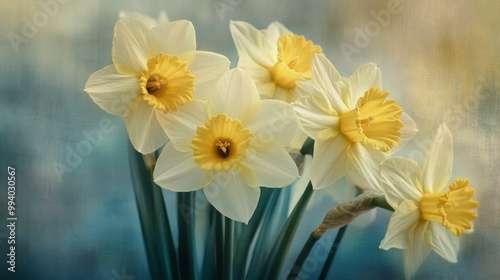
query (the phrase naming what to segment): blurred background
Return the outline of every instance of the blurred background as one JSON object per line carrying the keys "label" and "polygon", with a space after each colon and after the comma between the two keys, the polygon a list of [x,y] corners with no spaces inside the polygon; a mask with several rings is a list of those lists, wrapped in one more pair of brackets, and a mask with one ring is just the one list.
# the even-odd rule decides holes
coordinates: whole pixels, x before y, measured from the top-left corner
{"label": "blurred background", "polygon": [[[198,49],[217,52],[227,56],[236,67],[237,54],[229,32],[229,20],[244,20],[261,29],[273,21],[280,21],[291,30],[321,45],[326,55],[346,77],[365,62],[374,62],[382,69],[384,89],[389,90],[416,122],[420,132],[403,153],[416,161],[439,124],[446,121],[454,136],[454,177],[469,177],[480,203],[474,234],[462,235],[458,264],[450,264],[432,252],[417,272],[415,279],[497,279],[500,275],[500,239],[498,235],[500,228],[499,148],[500,94],[500,2],[493,0],[468,1],[338,0],[300,0],[252,1],[239,0],[137,1],[64,0],[14,1],[0,0],[0,166],[1,170],[0,219],[0,279],[150,279],[129,172],[127,152],[127,134],[122,120],[99,109],[82,90],[90,74],[110,64],[113,27],[121,10],[140,12],[155,18],[162,9],[171,20],[190,19],[196,28]],[[333,279],[404,279],[401,250],[382,251],[377,247],[384,236],[390,213],[378,209],[375,222],[369,225],[358,223],[348,228],[330,273]],[[7,272],[7,166],[16,168],[16,273]],[[324,212],[335,203],[336,198],[326,191],[316,192],[294,244],[301,244],[320,221]],[[335,229],[326,235],[316,250],[317,258],[310,261],[302,279],[316,279],[324,257],[320,250],[330,246],[336,234]],[[289,269],[301,245],[295,245],[286,265]],[[89,135],[101,134],[89,147]]]}

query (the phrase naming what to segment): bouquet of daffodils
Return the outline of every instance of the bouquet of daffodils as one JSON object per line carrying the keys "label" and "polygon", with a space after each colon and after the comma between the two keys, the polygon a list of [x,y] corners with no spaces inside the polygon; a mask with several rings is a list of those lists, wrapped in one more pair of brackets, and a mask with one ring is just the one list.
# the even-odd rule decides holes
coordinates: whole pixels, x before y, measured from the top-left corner
{"label": "bouquet of daffodils", "polygon": [[[458,236],[472,229],[478,204],[468,180],[459,178],[451,182],[453,155],[452,135],[444,123],[439,127],[420,163],[393,155],[417,133],[416,124],[382,88],[380,69],[372,62],[361,66],[349,77],[342,77],[319,46],[274,21],[263,31],[241,21],[230,21],[230,29],[239,57],[237,68],[229,69],[230,63],[226,56],[196,49],[195,28],[188,20],[170,21],[162,12],[157,20],[135,13],[123,13],[115,25],[112,50],[112,64],[89,76],[85,90],[93,101],[106,112],[123,117],[131,143],[130,167],[151,275],[156,279],[278,279],[293,237],[314,189],[328,188],[344,177],[362,192],[359,196],[333,207],[306,241],[287,277],[296,279],[310,250],[327,229],[341,227],[320,278],[325,277],[346,225],[361,213],[379,206],[393,212],[380,249],[400,248],[404,250],[405,277],[409,279],[432,250],[450,262],[457,262]],[[177,235],[172,232],[161,188],[177,193]],[[312,157],[310,180],[307,186],[299,187],[305,157]],[[301,193],[289,215],[290,196],[282,188]],[[202,263],[198,257],[198,248],[203,248]],[[201,223],[205,229],[201,234],[195,229]]]}

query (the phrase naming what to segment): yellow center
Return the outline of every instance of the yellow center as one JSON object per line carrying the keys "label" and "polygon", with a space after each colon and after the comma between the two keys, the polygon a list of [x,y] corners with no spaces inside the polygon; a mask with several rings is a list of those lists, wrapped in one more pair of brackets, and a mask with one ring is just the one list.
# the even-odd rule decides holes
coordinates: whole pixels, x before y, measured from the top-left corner
{"label": "yellow center", "polygon": [[341,114],[339,118],[339,125],[340,131],[350,142],[361,142],[364,144],[380,150],[386,152],[391,149],[394,145],[398,143],[401,135],[401,129],[403,124],[400,118],[402,111],[401,107],[395,104],[395,100],[385,100],[389,93],[388,91],[384,92],[377,88],[372,87],[359,99],[354,110]]}
{"label": "yellow center", "polygon": [[463,234],[465,230],[473,228],[472,220],[476,219],[477,213],[471,211],[471,209],[478,207],[479,202],[472,200],[475,192],[474,188],[470,187],[468,179],[457,178],[456,181],[450,184],[448,192],[432,193],[427,193],[423,195],[420,203],[421,219],[441,223],[456,236]]}
{"label": "yellow center", "polygon": [[291,89],[295,87],[296,81],[302,78],[311,79],[311,61],[316,53],[322,54],[322,50],[320,46],[314,45],[312,41],[306,41],[305,37],[292,34],[282,34],[278,39],[278,61],[270,70],[272,80],[279,86],[286,89]]}
{"label": "yellow center", "polygon": [[140,84],[142,91],[142,97],[150,105],[166,113],[169,111],[176,111],[182,105],[192,100],[193,92],[195,88],[195,76],[191,74],[188,68],[189,66],[187,62],[183,62],[178,56],[170,56],[160,52],[157,56],[148,60],[148,69],[144,69],[141,73]]}
{"label": "yellow center", "polygon": [[241,121],[231,119],[225,114],[219,114],[206,122],[204,126],[197,127],[196,135],[193,139],[190,146],[194,152],[194,160],[200,167],[208,170],[225,171],[237,165],[248,153],[248,146],[253,136],[251,132],[243,127]]}

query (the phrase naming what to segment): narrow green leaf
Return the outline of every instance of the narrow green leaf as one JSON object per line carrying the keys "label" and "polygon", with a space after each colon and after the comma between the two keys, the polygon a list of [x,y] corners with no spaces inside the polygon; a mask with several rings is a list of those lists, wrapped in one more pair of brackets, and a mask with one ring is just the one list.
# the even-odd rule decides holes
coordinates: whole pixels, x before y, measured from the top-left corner
{"label": "narrow green leaf", "polygon": [[259,230],[258,236],[253,250],[252,257],[249,267],[247,275],[251,278],[255,278],[258,273],[262,270],[266,263],[266,257],[270,252],[280,232],[280,228],[276,227],[273,223],[275,222],[276,214],[278,208],[280,195],[282,193],[282,189],[271,189],[272,193],[271,200],[267,209],[266,210],[262,220],[262,224]]}
{"label": "narrow green leaf", "polygon": [[199,279],[195,239],[195,232],[194,225],[195,227],[194,200],[195,192],[181,192],[177,194],[177,204],[179,239],[179,248],[178,250],[179,262],[181,269],[180,271],[181,279]]}
{"label": "narrow green leaf", "polygon": [[243,226],[242,232],[237,240],[235,256],[234,257],[234,267],[233,271],[234,279],[244,279],[246,271],[247,258],[249,254],[250,247],[259,227],[262,223],[263,217],[274,193],[273,189],[265,188],[261,188],[261,196],[259,200],[258,204],[254,213],[248,224]]}
{"label": "narrow green leaf", "polygon": [[160,279],[179,279],[179,275],[178,264],[174,245],[172,235],[164,202],[161,188],[154,184],[152,174],[152,166],[146,168],[142,154],[138,153],[130,143],[129,148],[129,161],[132,183],[134,190],[145,247],[151,276]]}
{"label": "narrow green leaf", "polygon": [[329,252],[328,256],[324,264],[322,271],[320,275],[319,280],[325,280],[327,276],[331,267],[338,248],[340,244],[345,232],[347,228],[347,224],[346,226],[340,228],[337,233],[336,237]]}
{"label": "narrow green leaf", "polygon": [[201,279],[211,280],[212,279],[217,279],[216,276],[216,239],[215,226],[216,210],[210,204],[209,209],[209,224],[210,226],[205,246],[205,250],[203,260],[203,264],[201,272]]}
{"label": "narrow green leaf", "polygon": [[224,226],[225,230],[224,237],[224,260],[223,279],[228,280],[232,280],[233,268],[233,254],[234,232],[234,221],[231,219],[226,217],[224,220]]}
{"label": "narrow green leaf", "polygon": [[312,195],[313,189],[310,181],[303,194],[295,206],[291,214],[287,220],[267,259],[265,267],[262,270],[257,279],[278,279],[283,264],[296,231],[303,215],[306,209],[306,207]]}
{"label": "narrow green leaf", "polygon": [[222,279],[222,278],[224,274],[224,225],[223,221],[224,217],[220,212],[216,211],[215,222],[215,228],[216,230],[215,234],[216,254],[216,279]]}
{"label": "narrow green leaf", "polygon": [[310,253],[315,244],[320,238],[319,238],[312,232],[300,252],[288,276],[287,275],[287,279],[296,279],[298,276],[300,272],[305,261]]}

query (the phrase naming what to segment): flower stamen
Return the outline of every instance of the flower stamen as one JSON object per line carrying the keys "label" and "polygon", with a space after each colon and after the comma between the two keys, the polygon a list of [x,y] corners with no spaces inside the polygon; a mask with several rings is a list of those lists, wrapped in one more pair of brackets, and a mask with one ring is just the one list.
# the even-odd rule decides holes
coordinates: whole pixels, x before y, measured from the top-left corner
{"label": "flower stamen", "polygon": [[184,104],[192,100],[193,93],[195,88],[195,77],[189,70],[189,63],[182,61],[178,56],[170,56],[160,52],[157,56],[149,59],[147,64],[148,68],[141,71],[140,84],[142,91],[142,98],[150,105],[166,113],[170,111],[175,111]]}
{"label": "flower stamen", "polygon": [[194,153],[194,160],[202,169],[221,171],[225,171],[238,165],[241,160],[248,154],[248,147],[253,135],[248,129],[244,128],[240,120],[233,120],[223,113],[215,116],[206,122],[204,126],[197,126],[196,135],[193,139],[190,146]]}
{"label": "flower stamen", "polygon": [[219,140],[216,144],[217,148],[218,146],[219,148],[222,152],[222,157],[227,157],[228,155],[228,148],[230,145],[231,144],[226,141],[225,140],[223,144],[222,141]]}
{"label": "flower stamen", "polygon": [[148,80],[146,87],[147,91],[151,94],[155,91],[161,89],[161,87],[166,85],[167,83],[165,79],[158,77],[160,76],[155,75],[154,78],[154,80]]}
{"label": "flower stamen", "polygon": [[373,121],[375,119],[374,116],[371,116],[366,119],[362,119],[360,122],[360,124],[363,124],[367,126],[370,126],[371,121]]}

